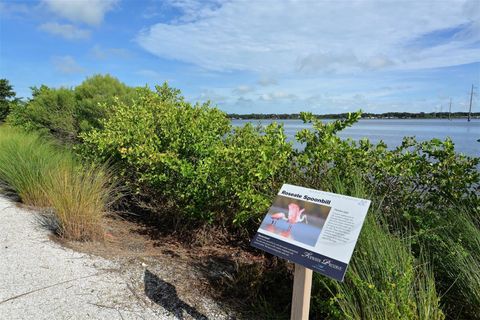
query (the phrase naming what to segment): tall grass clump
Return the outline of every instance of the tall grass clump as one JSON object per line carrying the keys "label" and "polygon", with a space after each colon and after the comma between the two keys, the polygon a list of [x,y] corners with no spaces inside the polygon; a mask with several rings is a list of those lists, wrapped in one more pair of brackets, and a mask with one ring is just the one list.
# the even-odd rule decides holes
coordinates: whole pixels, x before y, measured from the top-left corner
{"label": "tall grass clump", "polygon": [[47,193],[48,180],[49,178],[46,173],[54,171],[57,165],[68,160],[60,153],[56,151],[54,146],[50,143],[41,139],[38,135],[25,133],[21,131],[3,125],[0,129],[0,179],[6,187],[18,195],[24,204],[41,207],[48,207],[50,204]]}
{"label": "tall grass clump", "polygon": [[[407,236],[401,237],[391,234],[378,211],[381,206],[381,200],[373,203],[364,225],[344,283],[329,281],[319,275],[315,275],[315,281],[318,287],[326,287],[335,297],[331,299],[338,308],[337,315],[341,314],[341,318],[354,319],[444,319],[444,315],[440,307],[440,298],[437,293],[432,268],[426,263],[426,259],[415,259],[411,251],[411,239]],[[335,192],[363,198],[371,198],[365,191],[360,180],[357,176],[350,187],[346,187],[339,179],[335,179],[333,188]]]}
{"label": "tall grass clump", "polygon": [[[444,295],[443,299],[451,315],[455,313],[460,306],[465,318],[476,319],[480,319],[480,231],[478,227],[475,223],[475,219],[478,219],[478,210],[469,206],[458,204],[455,208],[446,209],[445,216],[450,222],[439,226],[440,232],[423,235],[424,241],[429,247],[436,275],[444,280],[440,283],[439,290]],[[470,301],[467,305],[463,301]]]}
{"label": "tall grass clump", "polygon": [[32,133],[27,133],[3,126],[0,129],[0,181],[9,189],[17,194],[23,203],[37,207],[50,208],[53,215],[56,232],[63,237],[75,240],[101,239],[103,235],[102,226],[102,218],[107,209],[113,194],[114,189],[111,184],[111,176],[108,169],[104,166],[85,165],[76,161],[72,153]]}
{"label": "tall grass clump", "polygon": [[54,172],[50,173],[49,185],[47,189],[48,198],[53,209],[57,224],[57,232],[60,236],[77,240],[99,240],[103,239],[104,234],[102,226],[102,220],[106,210],[114,199],[113,193],[114,189],[111,184],[111,175],[106,167],[80,165],[75,163],[66,163],[65,165]]}
{"label": "tall grass clump", "polygon": [[436,291],[433,272],[423,260],[416,261],[411,253],[407,241],[388,233],[372,216],[367,216],[355,254],[352,260],[344,283],[333,283],[335,298],[339,308],[347,319],[443,319],[444,315],[440,307],[440,298]]}

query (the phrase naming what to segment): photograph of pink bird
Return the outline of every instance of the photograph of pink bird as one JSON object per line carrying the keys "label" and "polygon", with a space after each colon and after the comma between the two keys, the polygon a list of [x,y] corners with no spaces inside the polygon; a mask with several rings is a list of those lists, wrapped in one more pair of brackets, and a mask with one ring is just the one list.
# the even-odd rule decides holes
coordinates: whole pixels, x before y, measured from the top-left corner
{"label": "photograph of pink bird", "polygon": [[267,214],[265,216],[259,228],[274,234],[280,236],[284,239],[288,239],[293,241],[297,241],[309,245],[314,246],[318,239],[328,216],[331,208],[327,206],[297,199],[292,199],[279,194],[275,199]]}
{"label": "photograph of pink bird", "polygon": [[300,222],[305,221],[305,223],[308,223],[307,216],[307,215],[303,213],[306,209],[301,209],[298,205],[294,203],[290,203],[288,206],[289,210],[288,215],[288,220],[289,226],[288,230],[290,231],[292,229],[293,225]]}
{"label": "photograph of pink bird", "polygon": [[271,224],[276,224],[278,220],[283,220],[288,221],[288,218],[287,218],[285,213],[281,212],[277,212],[270,215],[271,220],[272,218]]}
{"label": "photograph of pink bird", "polygon": [[290,231],[294,224],[305,221],[305,223],[308,223],[307,216],[307,215],[303,213],[305,209],[301,209],[298,205],[294,203],[290,203],[288,206],[289,211],[287,216],[284,212],[279,212],[271,214],[270,217],[272,219],[271,224],[275,224],[279,220],[283,220],[288,221],[289,225],[288,231]]}

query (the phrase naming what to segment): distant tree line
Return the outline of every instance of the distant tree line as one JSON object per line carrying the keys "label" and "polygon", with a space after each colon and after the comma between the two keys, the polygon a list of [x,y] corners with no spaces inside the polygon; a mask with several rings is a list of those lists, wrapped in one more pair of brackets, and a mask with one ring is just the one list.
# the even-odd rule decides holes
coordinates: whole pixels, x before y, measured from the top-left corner
{"label": "distant tree line", "polygon": [[[420,119],[443,118],[465,118],[468,116],[468,112],[453,112],[449,114],[448,112],[432,112],[428,113],[422,112],[418,113],[402,112],[389,112],[385,113],[363,113],[361,118],[371,118],[386,119],[390,118],[401,119]],[[300,119],[300,113],[284,114],[263,114],[253,113],[251,114],[228,114],[229,119],[242,119],[246,120],[253,119]],[[314,116],[319,119],[343,119],[348,117],[348,113],[340,113],[338,114],[318,114]],[[474,118],[480,118],[480,112],[472,112],[471,116]]]}

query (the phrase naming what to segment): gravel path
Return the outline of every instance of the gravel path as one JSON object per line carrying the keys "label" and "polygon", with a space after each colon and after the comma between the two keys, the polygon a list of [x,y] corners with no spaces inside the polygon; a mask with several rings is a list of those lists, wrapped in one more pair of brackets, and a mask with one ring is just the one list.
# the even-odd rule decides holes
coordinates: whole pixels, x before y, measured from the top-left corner
{"label": "gravel path", "polygon": [[121,263],[94,257],[65,248],[49,239],[49,232],[40,226],[37,213],[17,207],[15,203],[0,196],[0,319],[138,319],[226,319],[230,318],[216,303],[205,297],[198,298],[198,305],[188,304],[178,297],[175,288],[169,283],[164,281],[158,276],[140,265],[132,269],[125,270]]}

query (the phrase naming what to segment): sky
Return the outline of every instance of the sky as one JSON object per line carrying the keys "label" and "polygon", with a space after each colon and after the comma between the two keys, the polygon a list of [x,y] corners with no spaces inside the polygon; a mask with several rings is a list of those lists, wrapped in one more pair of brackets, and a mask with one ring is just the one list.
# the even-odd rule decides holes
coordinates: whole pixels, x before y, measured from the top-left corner
{"label": "sky", "polygon": [[[480,0],[422,0],[396,1],[382,0],[344,1],[300,0],[231,0],[227,1],[165,0],[58,0],[22,1],[2,0],[0,4],[0,77],[8,79],[19,96],[27,98],[31,95],[30,86],[74,87],[93,74],[110,74],[131,86],[152,86],[167,81],[172,86],[180,89],[190,102],[209,101],[228,113],[292,113],[310,111],[318,114],[347,112],[361,109],[367,112],[424,112],[447,111],[452,98],[452,111],[467,111],[471,85],[480,86]],[[474,98],[473,111],[479,111],[478,94]]]}

